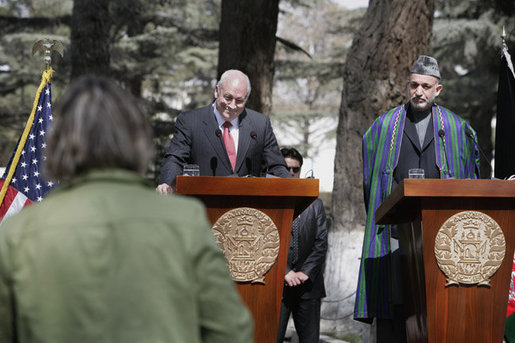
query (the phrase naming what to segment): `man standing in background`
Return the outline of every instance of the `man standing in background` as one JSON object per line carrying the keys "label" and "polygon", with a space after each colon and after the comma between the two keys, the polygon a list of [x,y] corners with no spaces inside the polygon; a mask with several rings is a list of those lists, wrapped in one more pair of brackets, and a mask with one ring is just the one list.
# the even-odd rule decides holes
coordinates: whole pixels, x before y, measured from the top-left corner
{"label": "man standing in background", "polygon": [[[317,199],[293,221],[286,269],[285,282],[281,307],[277,343],[283,343],[290,314],[292,314],[296,330],[300,343],[318,343],[320,330],[320,314],[321,298],[325,297],[323,270],[328,244],[328,235],[325,211],[321,200]],[[284,157],[290,174],[295,178],[299,178],[303,160],[302,156],[295,148],[284,148],[280,150]]]}

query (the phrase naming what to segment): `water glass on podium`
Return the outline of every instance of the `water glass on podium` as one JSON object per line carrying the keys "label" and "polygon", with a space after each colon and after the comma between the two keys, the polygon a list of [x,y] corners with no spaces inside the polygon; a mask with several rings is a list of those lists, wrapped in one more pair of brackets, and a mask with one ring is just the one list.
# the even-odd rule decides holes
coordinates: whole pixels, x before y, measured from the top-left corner
{"label": "water glass on podium", "polygon": [[183,170],[183,176],[200,176],[199,165],[195,164],[185,164]]}
{"label": "water glass on podium", "polygon": [[412,168],[414,169],[409,169],[408,173],[408,177],[411,179],[423,179],[424,177],[424,169],[418,168]]}

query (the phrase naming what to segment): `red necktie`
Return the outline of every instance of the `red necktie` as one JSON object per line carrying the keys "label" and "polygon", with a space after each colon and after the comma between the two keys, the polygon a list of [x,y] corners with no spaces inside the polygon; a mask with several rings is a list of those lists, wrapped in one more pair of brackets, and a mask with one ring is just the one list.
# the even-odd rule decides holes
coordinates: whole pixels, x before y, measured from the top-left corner
{"label": "red necktie", "polygon": [[236,158],[236,151],[234,141],[229,129],[232,125],[231,122],[226,121],[223,126],[224,126],[223,138],[226,149],[233,171],[235,170]]}

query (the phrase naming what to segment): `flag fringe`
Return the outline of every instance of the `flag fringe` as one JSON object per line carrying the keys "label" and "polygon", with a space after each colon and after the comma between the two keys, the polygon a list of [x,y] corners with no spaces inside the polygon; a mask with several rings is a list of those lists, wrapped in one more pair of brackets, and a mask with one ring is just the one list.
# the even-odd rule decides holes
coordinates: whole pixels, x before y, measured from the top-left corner
{"label": "flag fringe", "polygon": [[42,72],[42,77],[41,82],[36,94],[31,113],[28,119],[24,130],[21,137],[14,156],[9,170],[0,191],[0,206],[2,205],[8,188],[10,184],[13,175],[17,167],[21,154],[22,150],[24,149],[27,138],[33,123],[39,100],[41,94],[43,90],[51,80],[53,73],[53,69],[50,67]]}

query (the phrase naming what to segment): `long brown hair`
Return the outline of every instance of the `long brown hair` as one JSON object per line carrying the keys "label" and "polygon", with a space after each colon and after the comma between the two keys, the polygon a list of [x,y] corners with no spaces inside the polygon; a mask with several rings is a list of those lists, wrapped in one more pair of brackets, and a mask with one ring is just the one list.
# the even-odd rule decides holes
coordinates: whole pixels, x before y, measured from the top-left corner
{"label": "long brown hair", "polygon": [[47,159],[44,164],[47,179],[65,180],[75,175],[95,169],[120,168],[144,173],[154,152],[150,126],[147,120],[137,105],[135,99],[111,80],[97,76],[83,76],[72,84],[59,103],[54,113],[54,119],[47,143]]}

